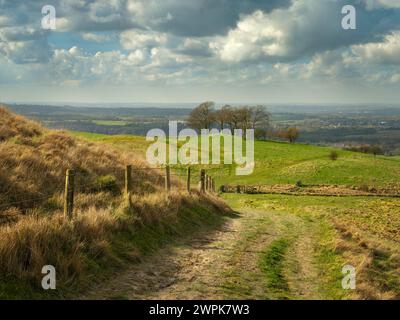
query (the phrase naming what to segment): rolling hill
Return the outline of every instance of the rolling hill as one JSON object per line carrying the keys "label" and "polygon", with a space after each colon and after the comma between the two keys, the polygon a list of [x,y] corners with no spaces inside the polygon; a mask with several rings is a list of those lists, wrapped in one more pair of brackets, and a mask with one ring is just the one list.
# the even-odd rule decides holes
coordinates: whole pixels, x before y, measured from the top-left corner
{"label": "rolling hill", "polygon": [[[0,298],[72,298],[90,288],[94,298],[107,298],[111,295],[141,297],[149,290],[149,297],[185,297],[194,298],[205,297],[248,299],[304,299],[396,299],[400,296],[399,249],[400,211],[399,198],[390,195],[346,194],[336,197],[315,194],[311,196],[297,192],[312,184],[314,188],[357,188],[370,190],[388,190],[398,193],[400,169],[400,158],[375,156],[311,145],[257,141],[255,145],[255,172],[248,176],[235,176],[233,165],[193,166],[192,195],[187,193],[181,179],[185,177],[186,166],[174,166],[173,192],[167,194],[164,190],[163,172],[148,167],[143,159],[149,143],[142,136],[111,136],[78,132],[52,131],[1,108],[0,132],[0,218]],[[223,194],[217,197],[211,194],[203,195],[197,192],[198,175],[202,167],[216,178],[219,185],[262,185],[274,190],[278,190],[278,194]],[[68,222],[62,215],[64,174],[68,167],[77,171],[77,193],[74,219]],[[173,243],[178,238],[189,238],[187,245],[179,244],[172,252],[162,253],[162,263],[155,258],[148,260],[157,271],[150,275],[142,272],[141,260],[165,245]],[[46,264],[57,265],[58,287],[57,293],[40,291],[41,267]],[[130,208],[121,194],[125,164],[133,164],[134,175]],[[351,292],[342,289],[342,268],[347,264],[357,269],[357,289]],[[296,195],[279,194],[280,186],[296,186]],[[132,280],[135,284],[147,280],[152,288],[125,288]],[[195,270],[201,270],[207,279],[215,279],[213,286],[203,284],[201,275]],[[113,282],[101,283],[124,269],[129,269]],[[334,150],[338,153],[338,160],[330,160],[330,153]],[[177,284],[163,287],[164,282],[170,283],[172,278]],[[238,213],[229,217],[232,212],[221,199]],[[209,266],[210,261],[219,268]],[[198,243],[210,245],[205,248]],[[138,266],[129,271],[132,265]]]}
{"label": "rolling hill", "polygon": [[[243,214],[242,223],[235,223],[235,229],[242,230],[237,244],[216,242],[216,246],[222,246],[227,250],[235,248],[228,259],[231,271],[219,272],[213,276],[221,282],[220,290],[225,297],[243,299],[264,298],[273,299],[398,299],[400,295],[399,251],[400,235],[400,202],[398,197],[400,168],[400,158],[376,156],[311,145],[256,141],[255,147],[255,172],[248,176],[234,176],[234,166],[203,166],[220,184],[263,185],[277,194],[223,194],[222,196],[232,208]],[[143,137],[94,135],[83,133],[73,133],[121,149],[144,153],[148,145]],[[357,275],[357,289],[352,291],[342,290],[343,266],[355,267]],[[260,248],[260,255],[247,257],[242,248]],[[308,195],[301,192],[312,184],[314,190],[322,190],[321,194]],[[296,191],[292,194],[278,191],[288,185]],[[185,175],[184,166],[175,166],[175,172]],[[334,149],[338,154],[338,160],[330,160],[330,154]],[[252,258],[258,264],[248,271],[246,266],[253,264]],[[200,168],[193,168],[197,177]],[[266,235],[273,239],[265,239]]]}
{"label": "rolling hill", "polygon": [[[246,176],[236,176],[233,165],[204,166],[216,179],[219,184],[263,184],[267,185],[284,184],[296,184],[299,180],[304,184],[314,184],[321,185],[328,184],[337,185],[358,186],[367,185],[371,187],[386,187],[397,189],[400,185],[400,157],[376,156],[320,146],[304,144],[291,144],[283,142],[263,141],[255,141],[255,168],[253,174]],[[134,136],[112,136],[96,134],[74,132],[73,134],[87,139],[116,147],[121,149],[140,153],[144,156],[146,150],[150,143],[146,141],[144,137]],[[334,149],[338,154],[338,160],[332,161],[329,156]],[[184,172],[182,166],[175,166],[177,171]]]}
{"label": "rolling hill", "polygon": [[[176,178],[172,179],[172,191],[168,193],[164,190],[164,176],[162,171],[148,168],[140,155],[74,137],[66,132],[49,130],[23,117],[12,113],[5,108],[0,109],[0,298],[19,298],[64,297],[83,289],[88,282],[98,281],[130,262],[137,261],[154,250],[177,237],[195,233],[223,222],[223,214],[230,212],[227,206],[213,195],[203,195],[194,190],[190,195]],[[75,169],[75,202],[73,220],[63,216],[63,197],[66,169]],[[47,292],[41,289],[42,269],[46,265],[53,265],[57,271],[57,292]],[[129,207],[122,191],[124,183],[124,171],[127,163],[134,166]]]}

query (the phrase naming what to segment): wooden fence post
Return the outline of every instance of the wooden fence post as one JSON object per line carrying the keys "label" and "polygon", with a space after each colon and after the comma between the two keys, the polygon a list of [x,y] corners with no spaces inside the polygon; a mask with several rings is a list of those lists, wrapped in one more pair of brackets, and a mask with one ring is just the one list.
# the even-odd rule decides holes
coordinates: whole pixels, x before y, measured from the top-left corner
{"label": "wooden fence post", "polygon": [[205,193],[205,183],[206,173],[204,169],[201,170],[200,183],[200,191],[203,193]]}
{"label": "wooden fence post", "polygon": [[187,190],[190,194],[191,184],[191,169],[190,165],[187,169]]}
{"label": "wooden fence post", "polygon": [[126,202],[129,207],[131,206],[131,186],[132,188],[131,177],[132,167],[131,165],[127,165],[125,169],[125,183],[124,194]]}
{"label": "wooden fence post", "polygon": [[166,168],[165,183],[165,188],[167,192],[168,190],[168,193],[171,189],[170,172],[170,168],[167,164]]}
{"label": "wooden fence post", "polygon": [[208,191],[208,176],[209,175],[205,174],[205,191]]}
{"label": "wooden fence post", "polygon": [[75,171],[69,168],[66,172],[65,186],[64,203],[64,216],[69,219],[73,218],[74,195],[74,185]]}
{"label": "wooden fence post", "polygon": [[236,190],[239,195],[241,192],[241,186],[239,185],[237,185]]}

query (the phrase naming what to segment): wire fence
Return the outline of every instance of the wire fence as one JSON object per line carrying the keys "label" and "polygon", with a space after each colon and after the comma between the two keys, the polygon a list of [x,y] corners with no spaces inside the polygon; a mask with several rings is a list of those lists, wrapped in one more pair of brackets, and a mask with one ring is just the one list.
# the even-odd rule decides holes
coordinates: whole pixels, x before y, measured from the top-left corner
{"label": "wire fence", "polygon": [[[43,204],[53,198],[59,200],[62,196],[64,208],[64,214],[69,217],[73,217],[74,203],[75,195],[79,194],[92,193],[106,191],[112,191],[124,195],[128,198],[133,194],[133,185],[140,188],[141,183],[147,181],[160,187],[164,186],[166,192],[170,192],[174,188],[182,190],[186,187],[186,191],[190,193],[193,185],[197,185],[201,192],[215,192],[215,182],[213,178],[206,175],[205,169],[183,168],[174,168],[172,173],[170,166],[156,167],[134,167],[130,165],[126,166],[123,178],[117,178],[113,175],[105,176],[88,176],[72,169],[66,170],[65,180],[55,185],[49,193],[37,194],[31,196],[22,194],[14,189],[9,189],[0,196],[0,200],[5,202],[0,204],[0,210],[3,211],[13,208],[28,209],[34,208]],[[138,176],[139,171],[147,174],[144,176]],[[196,172],[200,176],[195,178]],[[18,199],[14,201],[11,199]]]}

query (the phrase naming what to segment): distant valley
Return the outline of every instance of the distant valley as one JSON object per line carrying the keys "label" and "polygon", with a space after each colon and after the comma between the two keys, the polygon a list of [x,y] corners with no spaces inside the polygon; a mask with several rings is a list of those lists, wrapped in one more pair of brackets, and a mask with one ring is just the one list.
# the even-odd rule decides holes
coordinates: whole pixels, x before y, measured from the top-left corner
{"label": "distant valley", "polygon": [[[301,133],[298,142],[344,147],[362,145],[379,145],[387,155],[400,155],[400,108],[395,106],[304,106],[268,106],[271,117],[271,125],[276,128],[297,127]],[[146,135],[150,129],[159,128],[168,131],[168,121],[176,120],[181,122],[180,126],[184,128],[184,122],[191,110],[190,104],[177,105],[174,109],[173,105],[139,105],[110,105],[100,104],[100,107],[90,106],[54,106],[19,104],[10,104],[9,108],[18,113],[39,121],[47,127],[52,128],[95,133],[117,135],[123,134]]]}

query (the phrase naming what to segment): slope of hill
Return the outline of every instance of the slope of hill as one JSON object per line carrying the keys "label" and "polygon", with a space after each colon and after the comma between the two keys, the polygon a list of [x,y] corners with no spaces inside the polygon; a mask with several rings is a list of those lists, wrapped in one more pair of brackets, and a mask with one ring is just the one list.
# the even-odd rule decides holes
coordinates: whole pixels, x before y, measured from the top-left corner
{"label": "slope of hill", "polygon": [[[0,125],[0,169],[0,208],[3,209],[2,219],[6,218],[7,208],[13,214],[18,213],[23,215],[39,205],[44,205],[47,213],[49,206],[57,208],[62,204],[52,197],[63,191],[65,171],[70,168],[76,170],[76,188],[79,194],[76,200],[77,209],[86,208],[89,204],[105,208],[111,203],[115,195],[109,192],[105,195],[97,195],[90,191],[118,191],[124,183],[124,169],[126,164],[132,164],[136,168],[145,168],[145,163],[140,156],[127,152],[119,152],[111,146],[106,147],[90,142],[80,140],[72,137],[67,132],[48,130],[31,121],[11,113],[4,109],[0,109],[1,120]],[[163,189],[163,181],[161,172],[156,170],[136,170],[132,193],[137,194],[150,185],[155,189],[159,190]]]}
{"label": "slope of hill", "polygon": [[320,147],[311,145],[282,143],[276,142],[256,142],[256,167],[253,175],[249,177],[237,178],[230,177],[229,181],[236,182],[269,184],[284,183],[293,184],[300,180],[305,184],[331,184],[360,185],[365,184],[382,186],[386,184],[398,183],[400,176],[400,159],[380,156],[375,158],[374,156],[340,150],[336,150],[338,153],[338,158],[335,162],[329,158],[330,152],[336,149],[325,147]]}
{"label": "slope of hill", "polygon": [[[33,122],[10,112],[4,108],[0,109],[0,298],[62,296],[82,288],[95,276],[99,280],[117,268],[123,267],[125,262],[139,259],[175,236],[189,234],[221,222],[223,213],[230,211],[221,201],[211,195],[204,196],[197,193],[188,194],[177,180],[173,178],[173,191],[168,194],[164,191],[164,177],[161,171],[148,168],[137,154],[72,137],[66,132],[48,130]],[[63,218],[63,188],[65,181],[65,172],[67,168],[75,169],[76,179],[74,220]],[[46,265],[53,265],[57,272],[57,293],[45,292],[41,289],[42,269]],[[124,169],[126,164],[133,164],[135,169],[133,176],[131,207],[127,207],[121,191],[124,183]]]}
{"label": "slope of hill", "polygon": [[[309,196],[299,193],[295,196],[282,194],[267,195],[263,194],[226,194],[222,197],[236,210],[242,213],[242,218],[235,221],[235,230],[240,230],[237,243],[225,243],[215,239],[215,246],[221,246],[229,252],[222,260],[228,270],[212,272],[212,277],[221,283],[217,292],[222,296],[241,299],[266,298],[281,298],[302,299],[306,298],[345,299],[398,299],[400,295],[399,251],[400,231],[400,202],[398,197],[380,197],[378,193],[371,197],[359,192],[353,192],[341,197],[315,195]],[[329,158],[330,152],[335,149],[310,145],[270,142],[256,142],[255,148],[256,166],[254,173],[249,176],[235,176],[233,166],[208,166],[208,172],[218,179],[219,184],[264,184],[279,191],[279,187],[288,184],[294,186],[299,179],[305,184],[315,184],[314,188],[338,190],[337,186],[364,186],[369,189],[383,189],[398,194],[399,188],[400,163],[399,158],[368,155],[340,150],[336,150],[338,158],[335,162]],[[93,135],[82,133],[74,134],[125,150],[145,151],[148,144],[142,137]],[[343,275],[342,269],[346,265],[354,267],[357,275],[356,290],[344,290],[342,286]],[[260,254],[250,256],[244,248],[259,248]],[[211,294],[215,292],[204,287],[199,291]],[[183,172],[183,166],[176,166],[174,170]],[[175,294],[173,288],[168,293]]]}
{"label": "slope of hill", "polygon": [[[95,288],[94,296],[108,298],[110,288],[99,287],[107,296],[98,295],[93,283],[108,279],[109,275],[146,255],[177,236],[191,235],[186,255],[182,262],[182,252],[172,255],[166,264],[152,260],[161,273],[146,276],[152,281],[171,281],[163,278],[164,271],[169,276],[180,272],[176,266],[191,261],[182,270],[190,269],[191,263],[196,262],[196,270],[203,270],[206,279],[216,279],[217,289],[202,285],[201,274],[185,279],[169,289],[154,292],[154,294],[180,294],[186,290],[194,299],[199,295],[187,286],[194,278],[202,294],[218,293],[217,297],[256,298],[290,298],[319,297],[331,299],[364,298],[396,298],[400,297],[399,258],[399,198],[351,196],[337,198],[318,196],[227,194],[222,197],[241,214],[228,221],[221,232],[213,233],[193,239],[194,232],[222,225],[227,220],[222,214],[230,211],[217,199],[194,192],[189,196],[177,179],[173,184],[175,191],[165,196],[162,172],[147,168],[142,160],[149,143],[142,137],[59,132],[48,130],[3,109],[0,124],[0,152],[1,205],[0,246],[0,298],[31,297],[70,297],[86,288]],[[241,184],[292,185],[301,180],[303,184],[362,186],[398,190],[400,160],[396,158],[373,156],[339,150],[336,162],[330,159],[331,148],[306,145],[271,142],[255,142],[256,171],[250,176],[235,176],[233,165],[197,166],[193,169],[193,187],[197,184],[198,170],[203,167],[222,184]],[[76,168],[78,180],[75,219],[67,222],[62,216],[62,188],[65,168]],[[135,174],[131,209],[127,208],[120,192],[124,167],[126,163],[134,164]],[[44,264],[56,265],[57,269],[57,293],[44,293],[40,289],[41,269]],[[342,265],[353,265],[357,271],[357,288],[354,292],[342,291]],[[130,272],[142,268],[138,265],[116,280],[115,294],[125,296],[124,291],[131,281],[142,281],[142,273],[133,277]],[[212,241],[227,252],[223,257],[209,248],[197,247],[199,242]],[[185,175],[185,166],[175,166],[174,173]],[[221,268],[212,268],[206,263],[211,257]],[[241,232],[229,233],[229,226]]]}
{"label": "slope of hill", "polygon": [[[255,168],[253,174],[246,176],[237,176],[232,165],[205,166],[216,179],[219,184],[261,184],[265,185],[284,184],[296,184],[299,180],[304,184],[312,184],[322,185],[326,184],[354,186],[386,187],[396,189],[400,187],[400,157],[375,156],[326,147],[303,144],[291,144],[282,142],[262,141],[255,141]],[[75,132],[74,135],[98,142],[114,146],[124,150],[133,150],[144,154],[149,144],[144,137],[132,136],[110,136],[98,134],[82,133]],[[335,162],[329,158],[332,151],[337,151],[338,158]],[[182,166],[178,166],[174,169],[184,172]]]}

